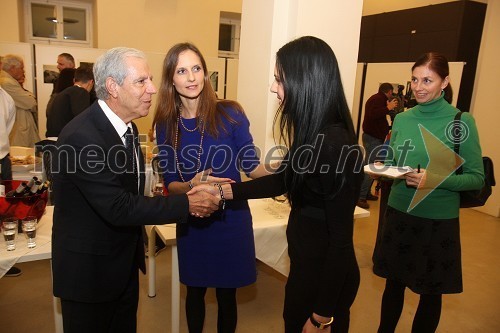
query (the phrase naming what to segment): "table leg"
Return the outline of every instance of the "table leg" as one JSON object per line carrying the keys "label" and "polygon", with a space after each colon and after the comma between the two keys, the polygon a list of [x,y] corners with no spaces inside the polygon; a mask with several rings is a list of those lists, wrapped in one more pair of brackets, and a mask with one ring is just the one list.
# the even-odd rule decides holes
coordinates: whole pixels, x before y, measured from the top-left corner
{"label": "table leg", "polygon": [[148,237],[148,272],[148,297],[156,297],[155,285],[156,269],[155,265],[156,261],[155,255],[156,237],[156,229],[153,225],[150,234]]}
{"label": "table leg", "polygon": [[[53,307],[54,317],[55,329],[55,333],[63,333],[63,320],[62,316],[61,303],[59,298],[54,296],[53,297]],[[51,280],[53,280],[52,275],[52,268],[51,271]],[[52,260],[51,262],[51,267],[52,265]]]}
{"label": "table leg", "polygon": [[172,333],[179,333],[180,323],[180,288],[179,271],[178,264],[177,247],[174,243],[171,248],[172,256],[172,273],[171,271],[172,279],[171,284],[172,292],[172,296],[171,300],[172,304]]}
{"label": "table leg", "polygon": [[57,297],[53,296],[53,305],[54,313],[55,329],[55,333],[63,333],[63,323],[61,307],[60,303],[60,299]]}

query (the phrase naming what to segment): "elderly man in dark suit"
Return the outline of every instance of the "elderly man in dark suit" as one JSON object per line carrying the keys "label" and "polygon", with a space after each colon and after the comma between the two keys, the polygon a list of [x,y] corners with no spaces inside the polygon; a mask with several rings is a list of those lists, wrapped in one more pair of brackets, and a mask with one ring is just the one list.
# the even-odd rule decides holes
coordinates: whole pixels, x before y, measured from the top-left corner
{"label": "elderly man in dark suit", "polygon": [[137,140],[127,140],[132,137],[137,138],[137,128],[131,120],[146,116],[150,109],[152,95],[156,93],[147,61],[143,53],[135,49],[117,48],[110,50],[98,59],[94,66],[95,83],[98,100],[64,127],[57,141],[56,153],[52,157],[52,171],[54,178],[55,205],[52,246],[52,261],[54,295],[61,298],[64,333],[136,332],[136,314],[138,303],[138,268],[145,273],[144,245],[140,226],[147,224],[159,224],[185,221],[189,212],[198,216],[208,216],[218,208],[219,199],[204,192],[193,196],[181,195],[146,197],[142,195],[144,186],[144,160]]}

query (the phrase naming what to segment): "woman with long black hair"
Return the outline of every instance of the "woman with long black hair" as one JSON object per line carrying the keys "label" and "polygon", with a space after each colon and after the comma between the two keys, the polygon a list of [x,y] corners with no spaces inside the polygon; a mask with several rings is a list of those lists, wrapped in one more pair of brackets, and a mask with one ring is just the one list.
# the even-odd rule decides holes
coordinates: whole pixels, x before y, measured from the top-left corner
{"label": "woman with long black hair", "polygon": [[288,147],[288,152],[276,173],[243,183],[200,187],[194,189],[221,192],[225,199],[237,200],[277,196],[286,192],[291,208],[287,230],[287,236],[291,265],[285,293],[284,311],[285,331],[289,333],[306,332],[348,332],[350,308],[358,290],[360,277],[353,244],[353,215],[363,176],[362,168],[363,160],[361,151],[357,143],[350,114],[345,97],[337,61],[330,46],[317,37],[305,36],[292,41],[285,45],[277,52],[274,79],[271,90],[278,98],[280,104],[277,114],[281,135]]}

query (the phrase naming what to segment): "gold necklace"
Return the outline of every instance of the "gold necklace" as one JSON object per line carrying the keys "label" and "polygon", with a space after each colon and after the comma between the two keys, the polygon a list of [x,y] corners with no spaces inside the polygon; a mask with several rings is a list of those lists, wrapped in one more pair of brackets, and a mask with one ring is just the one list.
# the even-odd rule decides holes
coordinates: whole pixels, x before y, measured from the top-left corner
{"label": "gold necklace", "polygon": [[179,107],[179,113],[176,126],[176,132],[174,144],[175,158],[176,166],[180,177],[183,182],[187,182],[181,172],[180,165],[178,158],[178,151],[177,151],[179,140],[179,124],[183,125],[183,128],[190,132],[194,132],[201,125],[201,134],[199,147],[197,157],[197,168],[195,174],[199,172],[201,167],[201,159],[202,147],[204,135],[205,127],[203,124],[203,118],[200,114],[199,122],[197,126],[194,130],[188,130],[182,123],[182,119]]}

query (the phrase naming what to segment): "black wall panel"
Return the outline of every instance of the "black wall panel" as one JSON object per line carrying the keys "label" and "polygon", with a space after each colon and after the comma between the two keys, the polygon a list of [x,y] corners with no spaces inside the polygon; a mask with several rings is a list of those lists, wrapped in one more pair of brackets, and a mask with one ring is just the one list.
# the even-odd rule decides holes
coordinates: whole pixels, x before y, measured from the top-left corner
{"label": "black wall panel", "polygon": [[[462,77],[457,107],[463,111],[469,111],[479,50],[486,11],[486,4],[473,1],[463,0],[447,3],[366,16],[362,17],[358,62],[368,63],[378,62],[382,63],[393,62],[413,62],[422,54],[429,51],[435,51],[445,54],[449,61],[462,61],[467,62]],[[457,91],[458,87],[453,87]]]}

